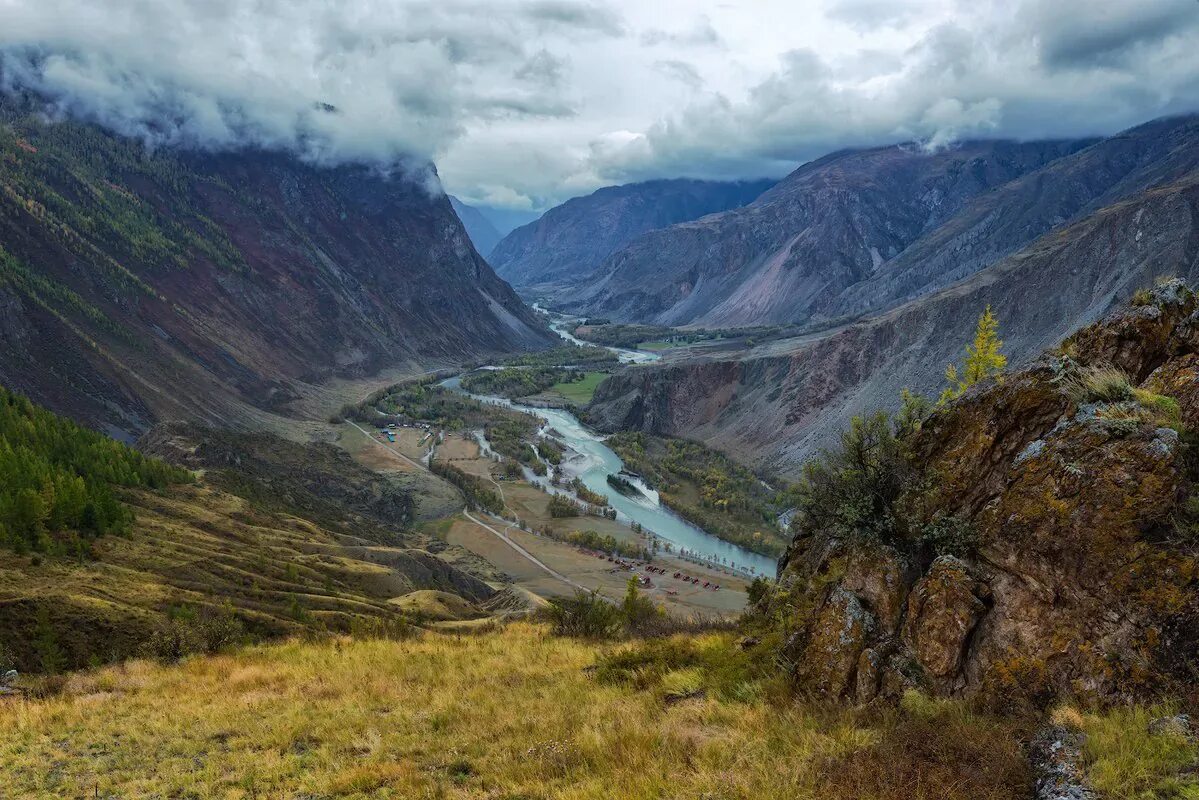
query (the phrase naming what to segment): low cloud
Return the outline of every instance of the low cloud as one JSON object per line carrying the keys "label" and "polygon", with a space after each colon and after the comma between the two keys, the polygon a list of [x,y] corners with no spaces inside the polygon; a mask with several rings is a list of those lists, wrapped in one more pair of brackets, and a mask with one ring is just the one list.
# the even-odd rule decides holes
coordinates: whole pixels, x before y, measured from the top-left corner
{"label": "low cloud", "polygon": [[249,4],[226,0],[176,0],[167,4],[138,0],[9,0],[4,8],[5,26],[0,32],[0,89],[37,93],[58,113],[93,121],[153,145],[223,149],[249,145],[289,149],[318,162],[382,162],[435,157],[473,125],[504,119],[570,117],[576,109],[562,85],[568,61],[527,42],[621,36],[622,18],[610,8],[566,0],[509,1],[449,0],[394,3],[370,0],[331,4],[315,0],[270,0]]}
{"label": "low cloud", "polygon": [[54,113],[88,119],[157,146],[230,148],[248,145],[290,149],[318,163],[432,160],[454,194],[517,208],[542,208],[606,184],[662,177],[732,178],[781,176],[803,162],[837,149],[913,140],[934,150],[968,137],[1043,138],[1108,134],[1158,116],[1199,110],[1199,1],[1187,0],[769,0],[735,4],[720,0],[372,0],[0,0],[0,90],[33,90],[48,100]]}

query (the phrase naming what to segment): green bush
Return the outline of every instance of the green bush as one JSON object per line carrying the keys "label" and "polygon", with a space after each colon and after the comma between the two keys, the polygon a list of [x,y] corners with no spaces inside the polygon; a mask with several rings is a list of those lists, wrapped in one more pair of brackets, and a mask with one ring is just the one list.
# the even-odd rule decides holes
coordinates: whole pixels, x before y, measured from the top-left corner
{"label": "green bush", "polygon": [[804,478],[799,487],[795,530],[818,527],[845,538],[893,543],[898,534],[896,504],[914,473],[904,441],[896,435],[886,414],[880,412],[868,417],[854,417],[849,428],[841,434],[840,448],[824,451],[819,458],[805,465]]}
{"label": "green bush", "polygon": [[600,596],[598,591],[586,592],[578,590],[572,598],[556,598],[551,601],[546,613],[555,633],[559,635],[599,639],[616,637],[624,628],[625,621],[620,609]]}
{"label": "green bush", "polygon": [[229,605],[218,609],[210,608],[177,607],[171,609],[166,620],[147,640],[142,649],[145,656],[165,660],[177,660],[191,654],[210,654],[244,643],[246,639],[246,630]]}
{"label": "green bush", "polygon": [[634,633],[644,632],[665,616],[665,612],[649,598],[640,591],[637,577],[630,577],[627,582],[625,595],[622,601],[620,609],[626,625],[629,630]]}
{"label": "green bush", "polygon": [[964,557],[972,555],[976,550],[978,543],[978,531],[972,523],[954,515],[939,515],[921,529],[920,540],[938,555],[950,555]]}
{"label": "green bush", "polygon": [[552,495],[548,506],[548,510],[552,518],[561,518],[576,517],[582,515],[582,509],[578,503],[564,495]]}

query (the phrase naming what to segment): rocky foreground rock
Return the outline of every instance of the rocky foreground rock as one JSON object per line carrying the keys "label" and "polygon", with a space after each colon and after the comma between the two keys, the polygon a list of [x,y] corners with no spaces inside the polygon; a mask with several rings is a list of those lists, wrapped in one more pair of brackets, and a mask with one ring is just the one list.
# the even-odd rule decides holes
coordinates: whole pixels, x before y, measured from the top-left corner
{"label": "rocky foreground rock", "polygon": [[[1028,368],[976,389],[932,414],[908,442],[912,470],[883,535],[846,535],[825,520],[802,515],[795,521],[795,540],[780,562],[780,586],[764,604],[787,621],[786,657],[802,687],[814,694],[863,703],[916,688],[944,696],[984,695],[1042,701],[1055,697],[1107,699],[1193,691],[1199,660],[1199,503],[1195,495],[1196,453],[1191,432],[1199,429],[1199,298],[1176,280],[1139,296],[1132,307],[1080,331]],[[931,533],[949,526],[959,534],[950,547]]]}

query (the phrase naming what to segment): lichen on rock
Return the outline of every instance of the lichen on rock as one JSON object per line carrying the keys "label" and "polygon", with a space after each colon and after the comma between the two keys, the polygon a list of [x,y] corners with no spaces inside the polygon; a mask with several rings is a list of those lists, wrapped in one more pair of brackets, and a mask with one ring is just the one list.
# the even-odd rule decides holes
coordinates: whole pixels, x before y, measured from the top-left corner
{"label": "lichen on rock", "polygon": [[[1099,699],[1149,693],[1186,682],[1199,661],[1199,455],[1184,432],[1199,421],[1199,300],[1186,286],[1171,281],[1145,294],[1140,303],[1072,335],[1060,349],[1005,379],[977,387],[935,411],[904,444],[910,472],[884,526],[871,522],[858,537],[813,515],[797,517],[795,540],[780,562],[780,584],[790,591],[788,608],[805,610],[790,622],[795,631],[788,654],[802,689],[864,703],[914,686],[947,697],[1003,692],[1045,698],[1066,694]],[[953,520],[972,533],[968,548],[948,556],[929,533],[943,520]],[[1120,389],[1090,398],[1076,388],[1098,374]]]}

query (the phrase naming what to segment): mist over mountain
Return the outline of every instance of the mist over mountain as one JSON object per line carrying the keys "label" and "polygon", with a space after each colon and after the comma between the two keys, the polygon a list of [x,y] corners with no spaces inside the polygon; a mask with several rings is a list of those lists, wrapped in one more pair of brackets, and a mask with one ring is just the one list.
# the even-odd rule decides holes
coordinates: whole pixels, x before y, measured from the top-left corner
{"label": "mist over mountain", "polygon": [[144,144],[84,123],[46,121],[35,104],[0,100],[0,177],[6,190],[0,202],[0,305],[4,307],[0,353],[0,382],[57,410],[126,438],[161,419],[181,419],[235,427],[264,424],[262,415],[296,413],[291,405],[331,380],[366,379],[384,370],[416,371],[492,353],[548,346],[551,335],[477,253],[443,193],[429,193],[423,171],[411,176],[355,166],[322,167],[279,152],[148,151]]}
{"label": "mist over mountain", "polygon": [[0,794],[5,798],[303,797],[828,800],[1191,800],[1199,798],[1199,23],[1197,0],[754,0],[152,0],[0,0]]}

